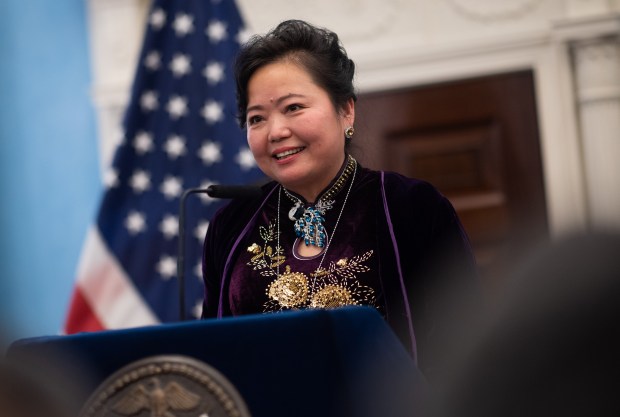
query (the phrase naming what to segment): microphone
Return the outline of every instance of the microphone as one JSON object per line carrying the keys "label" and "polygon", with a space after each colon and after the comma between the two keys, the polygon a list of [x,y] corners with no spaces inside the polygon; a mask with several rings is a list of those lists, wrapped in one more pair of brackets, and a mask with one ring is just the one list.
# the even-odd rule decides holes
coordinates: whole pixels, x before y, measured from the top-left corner
{"label": "microphone", "polygon": [[257,186],[237,186],[215,185],[210,185],[204,192],[213,198],[229,199],[240,198],[248,198],[259,197],[262,193],[262,189]]}
{"label": "microphone", "polygon": [[200,193],[208,195],[213,198],[226,199],[259,197],[262,193],[262,189],[258,186],[218,185],[211,185],[206,188],[191,188],[186,190],[180,200],[179,217],[177,272],[179,293],[179,317],[180,321],[185,321],[185,280],[184,276],[185,252],[185,206],[187,198],[191,195]]}

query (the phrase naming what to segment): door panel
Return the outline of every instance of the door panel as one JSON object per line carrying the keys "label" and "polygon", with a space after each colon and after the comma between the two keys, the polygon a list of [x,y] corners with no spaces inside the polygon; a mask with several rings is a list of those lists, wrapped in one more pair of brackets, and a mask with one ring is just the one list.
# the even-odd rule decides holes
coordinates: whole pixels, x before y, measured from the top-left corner
{"label": "door panel", "polygon": [[452,202],[471,240],[483,278],[492,281],[506,275],[512,265],[535,243],[547,237],[548,231],[532,71],[523,71],[418,88],[361,95],[356,108],[356,131],[354,153],[363,165],[376,169],[390,170],[431,182]]}

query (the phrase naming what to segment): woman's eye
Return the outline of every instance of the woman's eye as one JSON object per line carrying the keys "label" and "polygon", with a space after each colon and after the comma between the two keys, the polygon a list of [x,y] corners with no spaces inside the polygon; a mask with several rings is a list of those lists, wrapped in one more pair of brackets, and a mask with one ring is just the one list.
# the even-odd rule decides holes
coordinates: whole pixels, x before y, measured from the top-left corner
{"label": "woman's eye", "polygon": [[296,111],[302,108],[301,105],[297,104],[292,104],[288,106],[287,105],[287,110],[290,111]]}
{"label": "woman's eye", "polygon": [[249,125],[253,125],[261,121],[262,119],[262,117],[257,115],[255,115],[248,118],[248,123]]}

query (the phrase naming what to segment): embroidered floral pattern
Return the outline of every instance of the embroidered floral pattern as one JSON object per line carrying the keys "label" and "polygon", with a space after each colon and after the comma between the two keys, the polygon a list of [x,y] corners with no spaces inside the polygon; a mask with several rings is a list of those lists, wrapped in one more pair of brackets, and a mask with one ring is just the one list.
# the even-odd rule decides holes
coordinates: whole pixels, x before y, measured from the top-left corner
{"label": "embroidered floral pattern", "polygon": [[263,247],[255,243],[246,249],[253,255],[247,265],[259,272],[261,276],[270,277],[274,277],[277,275],[274,268],[284,263],[286,258],[283,254],[282,248],[277,246],[275,248],[269,245],[269,242],[273,242],[276,238],[275,226],[270,223],[267,227],[261,226],[259,228],[259,233],[262,239],[265,243]]}
{"label": "embroidered floral pattern", "polygon": [[259,230],[260,236],[264,243],[261,247],[257,242],[246,249],[253,255],[247,265],[251,267],[263,277],[273,279],[266,289],[266,293],[269,299],[264,305],[264,312],[280,311],[290,309],[313,308],[332,308],[350,305],[362,305],[375,306],[376,299],[374,289],[360,283],[357,275],[370,271],[370,267],[366,264],[373,254],[372,249],[360,255],[331,262],[327,268],[322,268],[309,275],[301,272],[292,271],[290,265],[285,265],[285,271],[278,276],[277,267],[284,264],[286,260],[283,249],[272,244],[277,238],[274,225],[270,223],[267,227],[261,226]]}

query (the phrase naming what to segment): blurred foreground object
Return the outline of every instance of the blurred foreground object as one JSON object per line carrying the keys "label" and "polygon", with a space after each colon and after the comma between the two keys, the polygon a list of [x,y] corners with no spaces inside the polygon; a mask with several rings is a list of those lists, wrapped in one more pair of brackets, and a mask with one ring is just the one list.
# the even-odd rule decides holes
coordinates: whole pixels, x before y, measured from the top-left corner
{"label": "blurred foreground object", "polygon": [[[47,366],[19,361],[3,361],[0,365],[0,417],[74,417],[75,405],[73,395],[75,393],[73,384],[60,378],[52,378],[51,375],[61,375],[54,372],[48,373],[51,368]],[[74,373],[72,376],[74,383],[80,379],[80,373]]]}
{"label": "blurred foreground object", "polygon": [[587,235],[570,237],[540,249],[516,270],[503,294],[489,310],[485,319],[469,329],[468,346],[459,345],[460,353],[453,352],[451,366],[444,376],[437,403],[443,407],[435,413],[442,416],[480,417],[491,416],[598,416],[620,416],[620,401],[618,394],[620,375],[620,235],[594,233]]}

